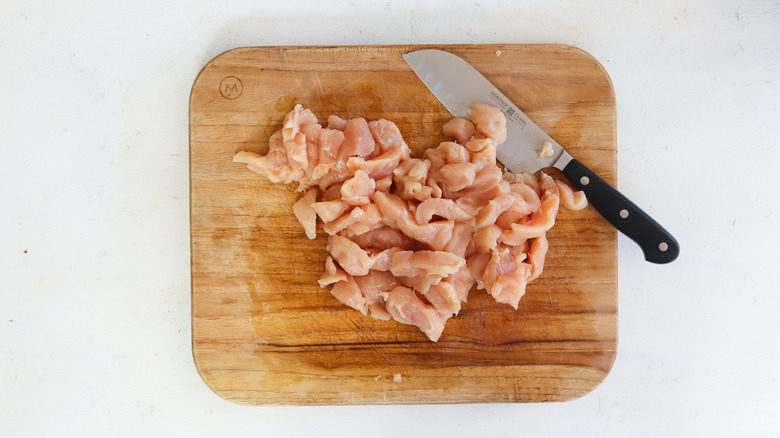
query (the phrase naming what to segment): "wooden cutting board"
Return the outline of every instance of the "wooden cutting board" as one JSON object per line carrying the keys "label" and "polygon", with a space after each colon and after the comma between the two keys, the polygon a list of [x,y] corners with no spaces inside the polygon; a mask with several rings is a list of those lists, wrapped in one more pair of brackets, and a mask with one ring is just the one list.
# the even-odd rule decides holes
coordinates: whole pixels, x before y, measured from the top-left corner
{"label": "wooden cutting board", "polygon": [[[299,102],[325,122],[328,115],[393,120],[417,153],[444,140],[439,129],[450,116],[409,68],[400,55],[423,46],[361,46],[357,47],[254,47],[229,50],[208,63],[193,83],[190,105],[190,155],[193,358],[205,383],[223,398],[242,404],[353,404],[565,401],[579,397],[598,387],[610,370],[616,354],[617,320],[616,231],[591,208],[576,212],[562,210],[555,226],[548,234],[550,248],[543,275],[529,286],[517,310],[498,304],[483,291],[473,290],[459,315],[448,322],[439,342],[432,343],[415,327],[371,319],[343,305],[317,284],[326,254],[326,237],[320,228],[317,239],[308,241],[290,209],[299,195],[288,187],[273,184],[231,160],[238,150],[267,152],[269,135],[281,127],[283,116]],[[614,185],[616,168],[615,96],[609,77],[597,61],[579,49],[560,45],[437,45],[468,60],[573,155]]]}

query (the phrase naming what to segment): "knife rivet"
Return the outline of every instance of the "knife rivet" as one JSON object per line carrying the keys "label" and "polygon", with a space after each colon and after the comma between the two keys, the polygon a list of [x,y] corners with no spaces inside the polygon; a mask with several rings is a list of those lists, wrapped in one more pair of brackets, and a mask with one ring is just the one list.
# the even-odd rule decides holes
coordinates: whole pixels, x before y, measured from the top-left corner
{"label": "knife rivet", "polygon": [[658,247],[660,251],[664,252],[668,250],[668,244],[665,242],[661,242]]}
{"label": "knife rivet", "polygon": [[628,217],[629,215],[629,214],[628,210],[624,209],[621,209],[619,213],[620,217],[624,219]]}
{"label": "knife rivet", "polygon": [[586,176],[584,176],[580,178],[580,183],[584,186],[589,184],[589,178]]}

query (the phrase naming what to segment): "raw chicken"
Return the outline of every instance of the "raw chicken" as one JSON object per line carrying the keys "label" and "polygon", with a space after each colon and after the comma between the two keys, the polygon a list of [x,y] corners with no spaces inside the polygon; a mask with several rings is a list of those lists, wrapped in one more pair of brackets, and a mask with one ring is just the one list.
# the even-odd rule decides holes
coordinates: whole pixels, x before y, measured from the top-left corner
{"label": "raw chicken", "polygon": [[564,182],[556,180],[560,195],[560,202],[566,209],[573,210],[579,210],[583,209],[587,206],[588,202],[583,191],[576,191]]}
{"label": "raw chicken", "polygon": [[387,294],[386,303],[387,309],[394,319],[399,322],[416,326],[434,342],[438,340],[443,331],[445,322],[448,316],[436,310],[436,308],[422,300],[412,289],[402,286],[397,286]]}
{"label": "raw chicken", "polygon": [[454,138],[461,144],[464,144],[474,136],[476,130],[474,125],[470,120],[463,118],[454,118],[444,124],[442,128],[442,133],[446,136]]}
{"label": "raw chicken", "polygon": [[474,125],[477,132],[485,137],[493,140],[498,145],[503,144],[506,139],[506,121],[504,116],[498,108],[486,104],[479,103],[472,105],[469,109],[469,118]]}
{"label": "raw chicken", "polygon": [[306,235],[310,239],[316,239],[316,213],[312,205],[315,203],[318,192],[317,188],[312,188],[294,204],[293,209],[294,214],[303,227]]}
{"label": "raw chicken", "polygon": [[346,161],[350,157],[356,156],[364,158],[369,156],[373,151],[375,147],[375,142],[365,119],[361,118],[355,118],[346,122],[344,133],[344,140],[339,150],[339,157],[342,161]]}
{"label": "raw chicken", "polygon": [[353,177],[343,183],[340,190],[342,200],[343,200],[352,205],[361,205],[368,204],[370,201],[369,196],[375,191],[376,183],[367,173],[362,170],[356,170]]}
{"label": "raw chicken", "polygon": [[383,119],[369,122],[361,118],[343,119],[332,114],[323,128],[312,112],[298,105],[285,116],[282,129],[271,136],[267,155],[240,151],[233,158],[274,182],[298,185],[297,190],[305,193],[292,207],[308,238],[316,238],[316,217],[321,220],[328,237],[324,272],[318,281],[321,287],[331,287],[331,294],[342,303],[373,318],[414,325],[433,341],[440,339],[447,320],[458,313],[472,288],[483,289],[497,301],[517,308],[527,283],[541,276],[549,245],[545,233],[554,225],[559,206],[576,210],[588,206],[584,194],[544,174],[536,175],[503,173],[496,163],[496,147],[506,140],[506,120],[499,110],[483,103],[469,108],[469,119],[454,118],[442,126],[443,135],[455,139],[426,150],[421,157],[413,157],[396,124]]}

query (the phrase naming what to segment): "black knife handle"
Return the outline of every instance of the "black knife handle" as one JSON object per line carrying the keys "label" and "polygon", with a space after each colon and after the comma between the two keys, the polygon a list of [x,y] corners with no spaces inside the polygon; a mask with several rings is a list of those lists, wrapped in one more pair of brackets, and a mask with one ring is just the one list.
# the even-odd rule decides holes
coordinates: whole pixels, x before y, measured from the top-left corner
{"label": "black knife handle", "polygon": [[647,261],[660,264],[674,261],[679,255],[679,245],[673,236],[646,213],[638,207],[617,190],[581,163],[575,159],[571,160],[562,170],[563,174],[569,178],[575,186],[584,192],[590,204],[605,218],[621,232],[636,242],[642,250]]}

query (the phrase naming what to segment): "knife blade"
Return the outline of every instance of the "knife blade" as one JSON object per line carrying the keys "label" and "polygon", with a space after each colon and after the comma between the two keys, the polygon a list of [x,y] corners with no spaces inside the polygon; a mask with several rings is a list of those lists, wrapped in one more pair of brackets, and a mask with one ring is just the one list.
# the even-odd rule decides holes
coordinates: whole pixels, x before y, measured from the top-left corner
{"label": "knife blade", "polygon": [[[675,238],[651,217],[621,193],[573,157],[559,144],[536,124],[516,105],[469,63],[456,55],[446,51],[435,49],[425,49],[406,53],[403,57],[418,77],[454,117],[468,117],[468,108],[474,103],[488,103],[498,108],[506,118],[507,140],[496,148],[497,158],[509,170],[516,173],[525,172],[534,173],[545,168],[556,167],[579,189],[585,192],[590,204],[604,217],[621,232],[636,242],[642,250],[646,260],[655,263],[669,263],[679,256],[679,245]],[[539,151],[546,141],[552,146],[552,155],[540,156]]]}

